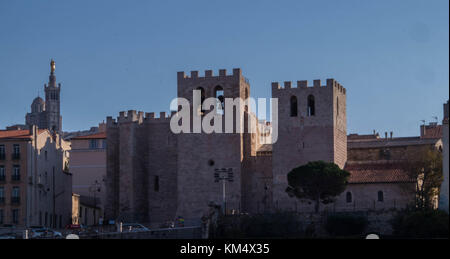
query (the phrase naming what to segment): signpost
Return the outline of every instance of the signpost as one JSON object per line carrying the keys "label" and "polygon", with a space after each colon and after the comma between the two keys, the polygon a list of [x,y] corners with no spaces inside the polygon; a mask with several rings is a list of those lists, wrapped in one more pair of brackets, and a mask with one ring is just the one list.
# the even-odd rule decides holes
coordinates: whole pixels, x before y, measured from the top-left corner
{"label": "signpost", "polygon": [[217,183],[221,181],[222,181],[223,187],[223,203],[222,210],[225,215],[226,213],[226,182],[233,182],[233,172],[232,168],[225,168],[217,169],[216,167],[214,175],[215,181]]}

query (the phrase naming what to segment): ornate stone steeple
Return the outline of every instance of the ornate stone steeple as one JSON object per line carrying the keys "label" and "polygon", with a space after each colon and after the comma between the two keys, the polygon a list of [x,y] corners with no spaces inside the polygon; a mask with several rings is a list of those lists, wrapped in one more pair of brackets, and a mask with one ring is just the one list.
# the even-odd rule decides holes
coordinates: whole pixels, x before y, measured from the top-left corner
{"label": "ornate stone steeple", "polygon": [[45,105],[47,116],[47,129],[59,132],[61,131],[62,122],[61,124],[62,119],[60,115],[60,91],[61,85],[56,83],[55,68],[55,61],[51,58],[50,67],[50,73],[48,86],[45,87],[45,99],[46,107]]}
{"label": "ornate stone steeple", "polygon": [[55,62],[52,58],[50,63],[51,71],[49,78],[49,86],[56,87],[56,78],[54,73],[55,71]]}

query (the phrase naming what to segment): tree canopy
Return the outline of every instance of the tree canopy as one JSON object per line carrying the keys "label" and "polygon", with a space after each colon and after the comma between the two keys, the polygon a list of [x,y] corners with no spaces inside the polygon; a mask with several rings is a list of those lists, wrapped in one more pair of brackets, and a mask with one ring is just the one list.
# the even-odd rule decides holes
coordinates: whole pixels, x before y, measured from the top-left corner
{"label": "tree canopy", "polygon": [[439,189],[443,180],[442,153],[438,150],[433,148],[425,147],[413,154],[409,154],[405,163],[405,171],[409,174],[412,179],[417,179],[415,188],[410,191],[415,192],[415,207],[421,209],[434,209],[439,193]]}
{"label": "tree canopy", "polygon": [[334,198],[343,192],[346,188],[350,174],[349,172],[341,169],[335,164],[322,161],[314,161],[294,169],[288,173],[288,187],[286,191],[290,197],[295,197],[299,199],[315,200],[315,211],[319,212],[320,203],[326,204],[332,202]]}

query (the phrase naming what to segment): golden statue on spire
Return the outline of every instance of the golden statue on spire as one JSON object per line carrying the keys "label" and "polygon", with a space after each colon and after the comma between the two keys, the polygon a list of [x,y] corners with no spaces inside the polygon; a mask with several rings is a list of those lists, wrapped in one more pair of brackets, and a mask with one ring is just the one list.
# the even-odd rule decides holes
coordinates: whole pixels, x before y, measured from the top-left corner
{"label": "golden statue on spire", "polygon": [[50,62],[51,68],[51,73],[54,73],[55,69],[55,62],[52,58],[51,60],[51,64]]}

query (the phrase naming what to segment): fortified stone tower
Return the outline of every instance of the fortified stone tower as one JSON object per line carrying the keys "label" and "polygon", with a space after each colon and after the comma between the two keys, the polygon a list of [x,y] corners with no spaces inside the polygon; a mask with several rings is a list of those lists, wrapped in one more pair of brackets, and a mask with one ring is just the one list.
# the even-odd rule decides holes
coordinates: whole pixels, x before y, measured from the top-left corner
{"label": "fortified stone tower", "polygon": [[347,156],[346,111],[346,89],[333,79],[327,79],[326,86],[321,86],[320,80],[314,80],[313,86],[309,87],[306,81],[297,81],[297,87],[293,87],[291,82],[284,82],[284,88],[280,87],[279,83],[272,83],[272,98],[278,98],[278,140],[273,146],[273,192],[274,206],[286,209],[297,207],[296,200],[290,199],[285,191],[287,187],[287,174],[293,169],[309,162],[321,160],[336,163],[339,167],[343,168],[346,162]]}
{"label": "fortified stone tower", "polygon": [[[215,182],[215,169],[231,168],[234,176],[233,182],[226,182],[226,190],[227,210],[240,210],[242,193],[241,184],[242,161],[244,153],[243,133],[207,134],[203,133],[179,134],[178,138],[178,215],[187,218],[200,218],[211,201],[221,204],[223,191],[221,182]],[[241,98],[245,100],[249,96],[250,87],[248,82],[242,74],[241,69],[233,69],[233,73],[229,75],[226,70],[220,70],[218,76],[214,76],[211,70],[206,71],[204,77],[200,77],[197,71],[192,71],[189,77],[183,72],[178,72],[178,97],[189,100],[191,108],[191,131],[192,129],[193,112],[200,112],[200,107],[193,107],[193,90],[200,90],[202,94],[202,100],[212,97],[221,98]],[[244,116],[244,109],[240,109],[239,115],[233,114],[233,125]],[[224,120],[222,124],[224,130],[225,124]]]}
{"label": "fortified stone tower", "polygon": [[45,85],[45,96],[46,100],[45,102],[45,106],[47,117],[47,128],[52,131],[61,132],[62,128],[62,119],[60,115],[60,96],[61,84],[56,85],[56,78],[54,73],[55,71],[55,63],[52,58],[50,65],[51,65],[51,73],[49,77],[49,81],[48,85]]}

